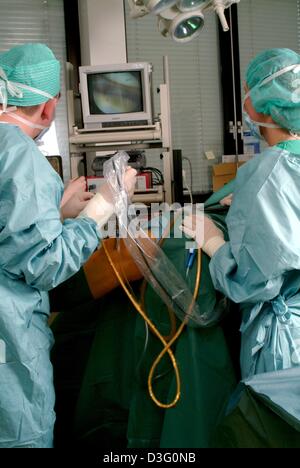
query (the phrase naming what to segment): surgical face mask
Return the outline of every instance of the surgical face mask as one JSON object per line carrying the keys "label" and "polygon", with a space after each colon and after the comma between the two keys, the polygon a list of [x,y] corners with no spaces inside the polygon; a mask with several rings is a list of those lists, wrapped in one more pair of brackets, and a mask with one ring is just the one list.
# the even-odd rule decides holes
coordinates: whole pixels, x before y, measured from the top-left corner
{"label": "surgical face mask", "polygon": [[252,136],[260,140],[263,140],[263,136],[262,136],[260,131],[260,127],[257,123],[252,120],[246,111],[243,111],[244,120],[246,124],[249,129]]}
{"label": "surgical face mask", "polygon": [[45,127],[34,139],[35,143],[38,145],[40,145],[41,144],[41,140],[50,129],[50,127]]}
{"label": "surgical face mask", "polygon": [[281,128],[279,125],[270,123],[265,123],[259,122],[252,120],[248,113],[246,112],[245,107],[245,103],[246,101],[250,95],[251,91],[249,91],[245,96],[243,102],[243,112],[244,120],[248,127],[252,135],[256,138],[260,140],[264,140],[264,138],[261,133],[260,128],[261,127],[270,128],[274,129]]}

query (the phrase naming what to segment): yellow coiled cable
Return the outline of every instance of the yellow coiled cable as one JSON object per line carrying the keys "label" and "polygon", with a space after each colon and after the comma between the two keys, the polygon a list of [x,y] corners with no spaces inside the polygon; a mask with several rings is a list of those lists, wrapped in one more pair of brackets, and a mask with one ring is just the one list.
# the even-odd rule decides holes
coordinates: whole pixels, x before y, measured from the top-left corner
{"label": "yellow coiled cable", "polygon": [[[116,276],[132,304],[148,325],[153,334],[160,340],[164,347],[160,354],[155,360],[151,368],[148,379],[148,388],[150,396],[154,403],[159,407],[163,409],[169,409],[175,406],[180,399],[181,391],[181,384],[178,366],[174,355],[171,349],[171,347],[179,337],[188,321],[190,313],[198,295],[201,279],[201,250],[198,248],[197,259],[197,271],[194,291],[193,296],[193,301],[190,305],[186,317],[171,340],[168,343],[151,321],[139,303],[130,291],[115,265],[104,242],[103,244],[103,248],[110,264]],[[154,373],[158,365],[167,352],[173,365],[176,381],[176,393],[175,397],[171,403],[161,403],[156,397],[153,390],[153,381]]]}

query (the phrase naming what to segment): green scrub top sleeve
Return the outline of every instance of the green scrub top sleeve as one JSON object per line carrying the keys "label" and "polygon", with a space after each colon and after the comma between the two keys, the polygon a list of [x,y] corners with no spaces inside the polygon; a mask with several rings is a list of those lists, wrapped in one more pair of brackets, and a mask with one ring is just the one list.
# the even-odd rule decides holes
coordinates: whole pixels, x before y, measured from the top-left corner
{"label": "green scrub top sleeve", "polygon": [[38,150],[31,146],[21,144],[20,148],[12,146],[11,160],[7,159],[2,165],[0,189],[0,267],[2,271],[13,279],[22,280],[28,284],[42,291],[48,291],[75,274],[99,245],[100,238],[96,223],[90,219],[71,219],[61,223],[59,209],[62,191],[62,185],[58,176]]}
{"label": "green scrub top sleeve", "polygon": [[96,225],[92,220],[85,219],[77,220],[67,220],[62,226],[58,214],[56,219],[40,221],[24,229],[10,234],[4,242],[0,242],[0,262],[2,270],[12,278],[22,279],[28,284],[40,290],[47,291],[53,288],[75,274],[95,250],[99,243]]}
{"label": "green scrub top sleeve", "polygon": [[245,189],[235,194],[235,198],[227,219],[229,240],[213,257],[210,264],[210,270],[215,287],[235,302],[254,302],[271,300],[279,294],[286,272],[300,269],[300,245],[299,240],[300,222],[299,209],[295,202],[297,195],[293,193],[295,186],[290,171],[288,184],[279,180],[284,174],[281,166],[276,174],[271,174],[260,189],[256,191],[256,195],[251,198]]}
{"label": "green scrub top sleeve", "polygon": [[283,276],[280,274],[269,279],[264,275],[259,266],[249,253],[245,247],[241,253],[239,264],[232,254],[230,242],[226,242],[216,253],[212,258],[209,266],[211,275],[215,288],[220,291],[226,296],[236,303],[249,302],[257,302],[270,300],[279,294],[283,281]]}

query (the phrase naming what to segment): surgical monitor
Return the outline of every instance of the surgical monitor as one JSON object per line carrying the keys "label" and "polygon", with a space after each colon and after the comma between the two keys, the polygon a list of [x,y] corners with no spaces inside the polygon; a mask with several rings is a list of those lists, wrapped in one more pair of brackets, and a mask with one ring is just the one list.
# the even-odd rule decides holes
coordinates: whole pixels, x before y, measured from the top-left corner
{"label": "surgical monitor", "polygon": [[152,66],[148,63],[140,62],[142,63],[128,63],[108,65],[90,66],[79,67],[80,77],[80,87],[84,128],[94,130],[113,127],[142,126],[152,125],[152,116],[151,80],[152,70]]}

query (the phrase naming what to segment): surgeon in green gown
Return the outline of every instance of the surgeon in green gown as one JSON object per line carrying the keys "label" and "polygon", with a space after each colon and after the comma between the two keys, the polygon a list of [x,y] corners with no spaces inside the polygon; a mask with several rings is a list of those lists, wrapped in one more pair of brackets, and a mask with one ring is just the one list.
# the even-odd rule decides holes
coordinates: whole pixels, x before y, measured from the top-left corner
{"label": "surgeon in green gown", "polygon": [[300,55],[290,49],[271,49],[261,53],[249,63],[246,75],[244,107],[245,119],[253,134],[265,140],[269,147],[240,169],[236,178],[232,204],[226,219],[229,241],[225,242],[222,233],[208,217],[204,218],[204,236],[195,228],[197,219],[191,215],[184,220],[183,229],[189,235],[196,238],[204,251],[211,257],[210,270],[215,288],[240,305],[242,316],[241,372],[244,379],[257,374],[292,368],[300,365],[300,220]]}
{"label": "surgeon in green gown", "polygon": [[[64,206],[60,210],[63,191],[62,181],[35,144],[34,139],[50,126],[53,120],[60,93],[60,65],[53,53],[45,44],[28,44],[14,47],[0,56],[0,285],[0,447],[44,448],[52,446],[54,419],[54,392],[50,351],[54,337],[48,326],[49,304],[48,291],[75,274],[99,245],[101,226],[114,211],[107,192],[99,192],[79,211],[80,217],[69,219],[70,207]],[[125,175],[125,188],[134,188],[134,174],[130,169]]]}

